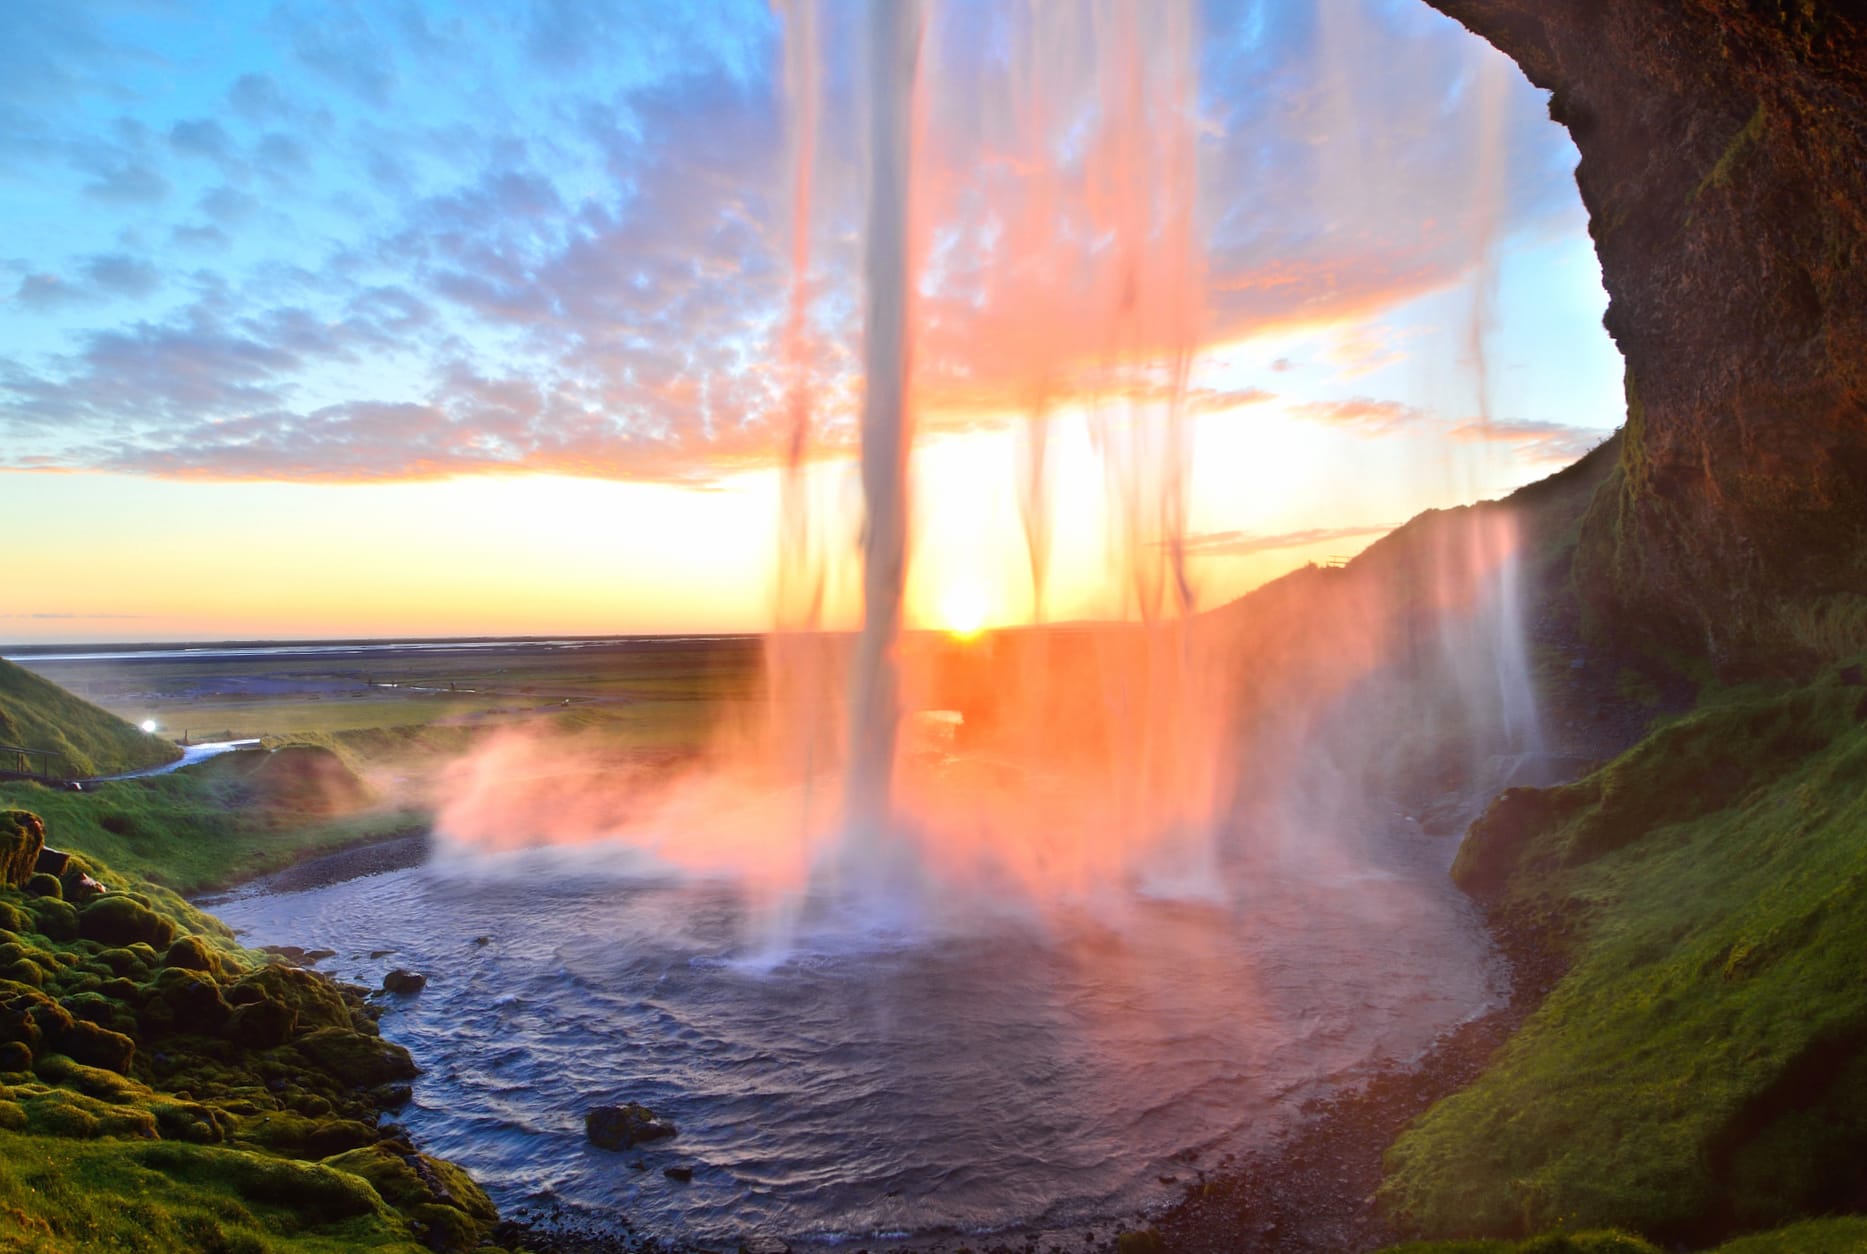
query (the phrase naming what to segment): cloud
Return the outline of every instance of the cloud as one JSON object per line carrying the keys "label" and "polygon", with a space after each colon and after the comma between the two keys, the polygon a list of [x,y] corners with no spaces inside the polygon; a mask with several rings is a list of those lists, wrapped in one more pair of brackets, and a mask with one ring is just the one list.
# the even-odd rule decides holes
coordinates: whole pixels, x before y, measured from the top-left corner
{"label": "cloud", "polygon": [[287,101],[276,80],[266,74],[248,73],[237,79],[228,92],[228,102],[233,111],[250,122],[262,122],[287,115],[288,109]]}
{"label": "cloud", "polygon": [[141,162],[129,162],[115,167],[99,175],[85,189],[86,194],[98,200],[118,205],[129,206],[156,204],[166,198],[171,186],[168,180],[151,166]]}
{"label": "cloud", "polygon": [[1189,535],[1184,542],[1183,551],[1188,558],[1245,556],[1264,552],[1312,545],[1330,541],[1384,535],[1394,529],[1393,523],[1329,528],[1315,528],[1282,533],[1264,534],[1230,530]]}
{"label": "cloud", "polygon": [[47,273],[31,273],[22,278],[13,298],[27,308],[43,311],[97,300],[113,296],[138,298],[150,295],[161,285],[161,272],[146,260],[126,254],[119,253],[94,256],[80,263],[74,281]]}
{"label": "cloud", "polygon": [[1424,421],[1428,415],[1416,407],[1391,400],[1377,400],[1359,395],[1345,400],[1308,402],[1289,405],[1288,412],[1293,416],[1330,425],[1344,427],[1365,435],[1375,436],[1389,434]]}
{"label": "cloud", "polygon": [[1520,459],[1539,463],[1570,463],[1591,450],[1613,433],[1605,429],[1577,427],[1549,421],[1521,420],[1499,420],[1488,422],[1476,420],[1451,428],[1451,437],[1462,442],[1491,442],[1509,445]]}

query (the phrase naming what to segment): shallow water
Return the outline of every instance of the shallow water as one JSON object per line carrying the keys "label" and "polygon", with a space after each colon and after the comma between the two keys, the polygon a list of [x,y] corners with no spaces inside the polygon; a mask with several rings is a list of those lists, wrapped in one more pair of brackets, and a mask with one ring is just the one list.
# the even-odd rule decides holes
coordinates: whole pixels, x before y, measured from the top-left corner
{"label": "shallow water", "polygon": [[[1194,1169],[1287,1132],[1301,1105],[1384,1060],[1413,1057],[1441,1030],[1495,1003],[1500,973],[1475,916],[1445,879],[1448,844],[1401,830],[1354,872],[1246,867],[1204,904],[1123,897],[1040,914],[999,903],[913,937],[825,924],[800,928],[783,950],[752,943],[749,911],[731,885],[621,876],[602,847],[495,855],[437,850],[418,865],[305,888],[303,878],[258,885],[213,905],[248,943],[333,948],[322,970],[374,987],[396,965],[430,974],[422,994],[387,1000],[383,1033],[409,1047],[425,1070],[402,1117],[424,1148],[466,1165],[505,1209],[548,1200],[581,1217],[705,1243],[759,1229],[806,1240],[1064,1226],[1125,1214],[1173,1195]],[[638,1152],[608,1153],[584,1142],[581,1116],[592,1104],[642,1101],[679,1123],[680,1136]],[[664,1178],[660,1167],[692,1166],[690,1185]]]}

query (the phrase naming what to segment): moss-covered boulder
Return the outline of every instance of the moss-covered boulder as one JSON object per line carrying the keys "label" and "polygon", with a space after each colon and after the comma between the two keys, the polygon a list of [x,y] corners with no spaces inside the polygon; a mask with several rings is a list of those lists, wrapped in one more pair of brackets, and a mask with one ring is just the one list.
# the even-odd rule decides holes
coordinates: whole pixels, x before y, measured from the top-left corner
{"label": "moss-covered boulder", "polygon": [[79,934],[84,938],[108,945],[125,946],[140,942],[156,950],[166,949],[174,938],[176,928],[172,922],[127,895],[113,893],[99,897],[85,905],[78,913]]}
{"label": "moss-covered boulder", "polygon": [[171,944],[162,959],[163,966],[213,974],[219,973],[220,963],[212,948],[200,938],[192,935],[180,937]]}
{"label": "moss-covered boulder", "polygon": [[43,872],[35,872],[28,880],[25,886],[26,891],[30,896],[39,897],[63,898],[63,885],[56,875]]}
{"label": "moss-covered boulder", "polygon": [[447,1162],[413,1152],[404,1142],[381,1142],[324,1160],[327,1166],[365,1178],[386,1203],[405,1216],[430,1249],[461,1251],[474,1249],[497,1220],[497,1212],[482,1190],[460,1169]]}
{"label": "moss-covered boulder", "polygon": [[311,1064],[341,1083],[354,1088],[367,1088],[396,1080],[411,1079],[419,1073],[407,1051],[401,1046],[350,1029],[327,1027],[310,1032],[296,1041],[293,1046]]}
{"label": "moss-covered boulder", "polygon": [[20,887],[26,885],[35,872],[40,851],[44,846],[45,827],[38,815],[23,810],[0,810],[0,886]]}
{"label": "moss-covered boulder", "polygon": [[59,1049],[74,1060],[85,1065],[119,1073],[128,1073],[134,1057],[136,1042],[129,1036],[84,1020],[74,1020],[70,1028],[61,1034],[57,1042]]}

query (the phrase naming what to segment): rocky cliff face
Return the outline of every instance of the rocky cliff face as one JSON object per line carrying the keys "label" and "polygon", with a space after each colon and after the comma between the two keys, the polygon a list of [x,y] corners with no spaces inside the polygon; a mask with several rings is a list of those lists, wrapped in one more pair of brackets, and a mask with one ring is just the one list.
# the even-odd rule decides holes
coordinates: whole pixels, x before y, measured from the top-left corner
{"label": "rocky cliff face", "polygon": [[1612,302],[1604,322],[1627,360],[1628,427],[1620,474],[1595,502],[1578,562],[1578,583],[1599,608],[1676,638],[1693,639],[1720,663],[1742,665],[1761,657],[1842,655],[1867,647],[1867,5],[1830,0],[1429,0],[1515,59],[1532,82],[1553,92],[1551,115],[1570,129],[1582,158],[1576,174]]}

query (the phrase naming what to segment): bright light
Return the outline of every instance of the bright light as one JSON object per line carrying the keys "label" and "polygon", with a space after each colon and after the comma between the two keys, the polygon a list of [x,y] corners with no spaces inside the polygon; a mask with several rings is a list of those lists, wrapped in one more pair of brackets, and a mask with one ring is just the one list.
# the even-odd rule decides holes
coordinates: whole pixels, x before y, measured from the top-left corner
{"label": "bright light", "polygon": [[142,732],[153,734],[158,730],[158,723],[153,719],[144,719],[140,725]]}
{"label": "bright light", "polygon": [[985,627],[989,607],[982,587],[972,583],[961,583],[948,586],[943,592],[940,603],[940,615],[944,629],[958,638],[965,639],[975,636]]}

